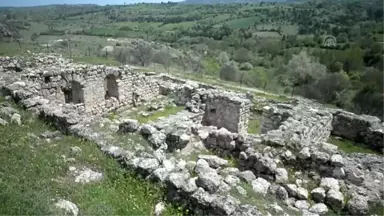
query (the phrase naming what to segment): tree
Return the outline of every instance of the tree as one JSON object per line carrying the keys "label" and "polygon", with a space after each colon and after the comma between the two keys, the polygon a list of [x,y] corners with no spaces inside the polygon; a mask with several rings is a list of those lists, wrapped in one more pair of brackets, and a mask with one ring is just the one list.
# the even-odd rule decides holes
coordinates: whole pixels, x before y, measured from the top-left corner
{"label": "tree", "polygon": [[137,43],[132,50],[131,53],[137,63],[144,67],[145,66],[151,62],[153,55],[154,51],[150,44],[147,42],[141,40],[137,42]]}
{"label": "tree", "polygon": [[337,62],[333,62],[330,67],[331,68],[329,68],[331,72],[340,72],[343,68],[343,64],[341,62],[335,61]]}
{"label": "tree", "polygon": [[237,62],[231,61],[223,65],[220,70],[220,79],[226,80],[229,81],[236,81],[238,77],[239,70],[236,63]]}
{"label": "tree", "polygon": [[40,36],[36,33],[33,33],[30,38],[32,42],[36,42],[37,44],[37,38]]}
{"label": "tree", "polygon": [[251,58],[250,53],[246,48],[243,47],[237,50],[236,51],[234,55],[234,60],[241,63],[245,62],[249,62]]}
{"label": "tree", "polygon": [[168,72],[169,72],[169,68],[171,63],[172,57],[169,52],[170,51],[162,50],[158,52],[156,52],[153,56],[153,62],[156,63],[163,65],[164,69]]}
{"label": "tree", "polygon": [[220,65],[224,65],[225,63],[229,62],[229,58],[227,53],[225,52],[221,52],[217,58],[217,60]]}
{"label": "tree", "polygon": [[294,89],[296,87],[312,83],[317,79],[325,75],[326,70],[325,66],[319,63],[305,52],[306,51],[302,51],[297,55],[293,55],[291,59],[286,66],[287,75],[286,84],[292,87],[292,91],[291,93],[293,96]]}
{"label": "tree", "polygon": [[118,49],[114,49],[114,56],[116,60],[123,64],[125,64],[127,62],[129,55],[130,54],[128,50],[124,48],[116,48]]}
{"label": "tree", "polygon": [[149,35],[153,33],[154,32],[154,28],[152,27],[145,29],[144,31],[146,35],[146,39],[148,42]]}
{"label": "tree", "polygon": [[381,55],[380,58],[379,63],[378,61],[376,65],[377,69],[378,69],[382,71],[384,71],[384,55]]}
{"label": "tree", "polygon": [[362,68],[364,64],[363,59],[363,51],[360,47],[354,46],[356,47],[350,48],[346,51],[346,59],[344,63],[344,70],[348,73],[354,70],[358,70]]}
{"label": "tree", "polygon": [[262,88],[265,90],[269,80],[266,72],[264,68],[262,67],[256,67],[258,68],[253,68],[253,70],[247,72],[245,79],[245,81],[246,85],[253,86],[260,88]]}
{"label": "tree", "polygon": [[243,44],[244,40],[251,38],[253,35],[251,30],[250,32],[250,29],[241,28],[238,32],[238,36],[240,39],[240,44]]}
{"label": "tree", "polygon": [[71,42],[71,39],[69,33],[68,35],[68,31],[65,31],[66,38],[68,47],[69,55],[71,59],[72,57]]}
{"label": "tree", "polygon": [[220,68],[220,66],[217,62],[215,58],[211,57],[206,58],[203,62],[203,65],[206,72],[207,73],[211,75],[216,75]]}
{"label": "tree", "polygon": [[190,61],[192,68],[193,72],[200,74],[201,77],[203,77],[203,66],[201,62],[201,59],[199,57],[195,57],[191,56]]}
{"label": "tree", "polygon": [[355,103],[356,109],[359,113],[366,114],[382,116],[384,110],[383,109],[384,100],[383,98],[383,94],[379,92],[376,86],[372,85],[366,85],[365,87],[360,90],[359,91],[355,96],[353,100],[354,105]]}
{"label": "tree", "polygon": [[342,33],[339,33],[336,39],[338,43],[344,43],[348,42],[348,35],[344,32],[340,32]]}
{"label": "tree", "polygon": [[190,63],[190,58],[187,53],[183,53],[183,54],[179,60],[179,64],[182,66],[183,70],[184,74],[185,72],[188,67]]}
{"label": "tree", "polygon": [[345,100],[339,96],[344,92],[348,90],[348,89],[351,85],[348,75],[344,72],[338,72],[336,73],[330,73],[320,78],[312,88],[312,91],[306,91],[309,92],[313,92],[317,95],[316,96],[308,94],[307,96],[313,98],[315,98],[325,103],[329,103],[342,104],[342,101],[338,101],[341,100]]}

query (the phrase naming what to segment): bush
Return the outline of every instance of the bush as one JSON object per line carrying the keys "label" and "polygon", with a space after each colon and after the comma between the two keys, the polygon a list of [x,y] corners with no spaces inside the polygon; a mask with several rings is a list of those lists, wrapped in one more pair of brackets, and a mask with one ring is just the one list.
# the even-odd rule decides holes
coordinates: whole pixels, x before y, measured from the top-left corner
{"label": "bush", "polygon": [[249,62],[251,59],[250,53],[247,49],[242,47],[243,48],[241,48],[237,50],[236,51],[234,55],[234,60],[241,63],[245,62]]}
{"label": "bush", "polygon": [[253,69],[253,65],[251,63],[247,62],[243,63],[240,64],[240,69],[243,70],[252,70]]}
{"label": "bush", "polygon": [[236,63],[237,62],[231,61],[222,66],[220,70],[220,78],[224,80],[231,81],[236,81],[238,80],[239,70]]}

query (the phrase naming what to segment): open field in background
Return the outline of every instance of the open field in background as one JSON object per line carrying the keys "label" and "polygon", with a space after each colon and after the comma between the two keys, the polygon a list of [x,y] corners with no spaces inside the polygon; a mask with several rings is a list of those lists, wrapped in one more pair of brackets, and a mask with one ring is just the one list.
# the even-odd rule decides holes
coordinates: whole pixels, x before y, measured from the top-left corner
{"label": "open field in background", "polygon": [[143,23],[139,22],[134,22],[128,21],[126,22],[115,22],[107,24],[107,26],[116,27],[114,28],[128,27],[132,29],[133,30],[138,29],[136,30],[141,29],[157,28],[163,23],[159,22],[147,22]]}
{"label": "open field in background", "polygon": [[255,22],[259,22],[260,18],[257,16],[253,17],[252,17],[237,19],[235,19],[225,22],[229,27],[234,28],[244,28],[253,27],[253,26]]}
{"label": "open field in background", "polygon": [[[169,56],[163,55],[159,58],[172,58],[171,68],[173,73],[181,74],[185,66],[195,79],[205,80],[207,75],[211,75],[216,82],[222,85],[218,77],[227,60],[223,62],[218,60],[219,55],[225,53],[230,61],[235,61],[238,68],[233,71],[232,76],[224,79],[233,81],[232,87],[240,85],[240,76],[245,76],[246,84],[250,87],[264,88],[268,91],[285,95],[294,90],[293,94],[315,99],[325,104],[331,104],[354,112],[378,115],[383,108],[371,110],[365,107],[368,102],[370,107],[377,106],[382,99],[382,81],[383,45],[383,25],[379,7],[363,2],[358,4],[348,1],[333,2],[326,0],[322,3],[314,2],[303,2],[299,4],[262,2],[253,4],[240,4],[192,5],[171,3],[157,4],[118,5],[101,7],[97,6],[54,6],[29,9],[21,8],[8,16],[0,17],[0,21],[6,20],[22,29],[29,25],[29,29],[21,30],[21,51],[62,53],[66,57],[71,56],[66,42],[65,30],[71,41],[71,53],[75,61],[101,64],[118,65],[114,58],[126,64],[144,65],[136,60],[131,49],[126,49],[125,43],[140,38],[167,46]],[[317,92],[318,87],[314,90],[294,88],[290,79],[295,68],[290,74],[287,66],[292,59],[302,51],[306,53],[308,64],[300,62],[296,65],[306,65],[319,63],[318,68],[322,65],[326,67],[326,73],[315,78],[309,86],[325,85],[324,79],[336,80],[345,86],[330,85],[331,92]],[[21,52],[18,43],[7,44],[0,43],[0,55],[15,55]],[[325,35],[334,35],[337,39],[337,46],[330,48],[324,47],[322,40]],[[32,41],[31,37],[34,33],[42,34]],[[310,67],[306,70],[309,76],[313,71]],[[374,0],[376,5],[382,5],[382,1]],[[150,59],[159,63],[165,59]],[[363,95],[373,90],[374,94]],[[105,52],[106,45],[111,52]],[[158,50],[160,46],[151,44]],[[201,72],[205,77],[198,78]],[[0,12],[9,13],[6,9]],[[364,96],[357,98],[359,93]],[[156,70],[162,70],[160,65]],[[202,65],[197,67],[196,62]],[[346,73],[347,77],[340,76]]]}
{"label": "open field in background", "polygon": [[214,21],[212,22],[216,23],[222,22],[228,19],[230,19],[230,14],[221,14],[217,15],[214,15],[216,16],[206,18],[201,21]]}
{"label": "open field in background", "polygon": [[258,36],[257,37],[273,38],[280,38],[283,36],[279,35],[280,34],[276,32],[266,31],[258,31],[254,34]]}

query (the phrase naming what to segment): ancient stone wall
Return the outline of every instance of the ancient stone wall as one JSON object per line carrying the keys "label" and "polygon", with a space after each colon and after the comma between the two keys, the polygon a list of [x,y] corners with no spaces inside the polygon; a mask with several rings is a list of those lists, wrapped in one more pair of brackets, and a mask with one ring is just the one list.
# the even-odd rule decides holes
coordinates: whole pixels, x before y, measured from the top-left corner
{"label": "ancient stone wall", "polygon": [[[130,67],[120,67],[96,66],[80,64],[75,64],[58,56],[55,55],[51,56],[34,56],[26,60],[17,58],[1,58],[2,66],[0,71],[7,70],[16,71],[23,70],[22,75],[25,81],[32,81],[36,89],[29,88],[28,91],[35,96],[40,96],[58,104],[76,104],[76,107],[83,107],[78,109],[81,112],[97,115],[117,108],[123,106],[139,105],[140,101],[145,100],[150,100],[160,94],[159,85],[157,79],[153,76],[147,75],[143,73],[134,73]],[[30,90],[37,90],[32,92]]]}
{"label": "ancient stone wall", "polygon": [[264,107],[263,117],[261,129],[263,136],[264,142],[270,145],[284,146],[288,144],[295,148],[309,142],[325,142],[329,137],[332,127],[332,116],[330,112],[319,110],[320,109],[309,108],[304,104],[299,104],[295,106],[287,104],[278,104]]}
{"label": "ancient stone wall", "polygon": [[343,111],[336,111],[333,114],[332,128],[333,126],[332,134],[338,136],[357,142],[366,144],[370,148],[380,151],[383,149],[383,132],[384,127],[380,119],[376,117],[372,116],[364,115],[357,115],[349,112]]}
{"label": "ancient stone wall", "polygon": [[205,110],[203,120],[203,124],[216,126],[219,128],[223,127],[228,129],[230,131],[238,133],[246,133],[248,126],[248,120],[250,112],[250,100],[244,99],[238,97],[234,97],[230,95],[215,94],[208,96],[206,103]]}
{"label": "ancient stone wall", "polygon": [[286,106],[290,109],[291,109],[290,105],[286,105],[282,104],[281,105],[277,105],[277,107],[275,108],[269,106],[263,107],[262,117],[261,132],[261,133],[265,133],[268,131],[278,129],[282,122],[292,115],[291,113],[286,110],[288,109],[278,109],[278,107],[280,107],[284,108],[284,106]]}

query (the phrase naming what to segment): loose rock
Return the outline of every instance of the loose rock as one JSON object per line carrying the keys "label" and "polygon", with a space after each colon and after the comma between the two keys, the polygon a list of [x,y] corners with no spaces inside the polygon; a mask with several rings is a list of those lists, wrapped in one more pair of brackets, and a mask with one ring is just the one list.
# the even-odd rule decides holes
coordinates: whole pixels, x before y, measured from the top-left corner
{"label": "loose rock", "polygon": [[257,180],[252,181],[252,187],[253,191],[259,194],[264,195],[267,193],[270,186],[270,183],[266,180],[260,177],[256,179]]}

